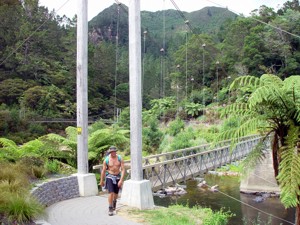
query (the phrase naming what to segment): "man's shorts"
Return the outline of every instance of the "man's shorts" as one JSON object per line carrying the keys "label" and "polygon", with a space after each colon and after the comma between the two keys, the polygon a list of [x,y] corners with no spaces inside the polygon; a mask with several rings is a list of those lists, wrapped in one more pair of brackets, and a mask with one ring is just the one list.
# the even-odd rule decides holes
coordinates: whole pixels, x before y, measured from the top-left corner
{"label": "man's shorts", "polygon": [[108,191],[108,193],[112,193],[112,192],[116,194],[120,193],[119,192],[119,190],[118,183],[120,179],[120,175],[114,176],[116,175],[107,174],[106,177],[106,182],[105,186]]}

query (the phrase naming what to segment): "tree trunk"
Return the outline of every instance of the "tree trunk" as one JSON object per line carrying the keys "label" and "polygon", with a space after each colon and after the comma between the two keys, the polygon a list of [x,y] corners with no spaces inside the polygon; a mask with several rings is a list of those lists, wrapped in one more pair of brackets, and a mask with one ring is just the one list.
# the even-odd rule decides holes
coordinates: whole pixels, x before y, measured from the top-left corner
{"label": "tree trunk", "polygon": [[272,146],[272,150],[273,162],[273,166],[274,170],[275,178],[278,176],[279,170],[278,156],[279,146],[278,140],[278,136],[275,132],[273,141]]}
{"label": "tree trunk", "polygon": [[300,204],[298,204],[296,208],[295,223],[295,225],[300,225]]}

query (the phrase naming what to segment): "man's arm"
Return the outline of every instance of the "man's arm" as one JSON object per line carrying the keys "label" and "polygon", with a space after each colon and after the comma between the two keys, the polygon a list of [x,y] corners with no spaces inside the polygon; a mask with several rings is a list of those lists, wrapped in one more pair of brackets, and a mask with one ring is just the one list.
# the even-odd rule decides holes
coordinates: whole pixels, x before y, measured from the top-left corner
{"label": "man's arm", "polygon": [[107,168],[105,167],[107,167],[106,164],[106,163],[104,159],[101,173],[100,184],[100,186],[103,187],[104,185],[104,179],[105,181],[104,177],[105,179],[106,170]]}
{"label": "man's arm", "polygon": [[122,187],[122,186],[124,179],[126,171],[125,170],[124,161],[122,158],[121,163],[121,177],[119,183],[118,181],[118,186],[121,187]]}

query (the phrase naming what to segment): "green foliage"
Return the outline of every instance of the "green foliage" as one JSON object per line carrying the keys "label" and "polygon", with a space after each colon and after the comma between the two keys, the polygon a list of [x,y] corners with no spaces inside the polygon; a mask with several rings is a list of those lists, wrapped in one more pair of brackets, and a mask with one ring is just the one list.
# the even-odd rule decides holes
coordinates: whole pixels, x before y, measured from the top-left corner
{"label": "green foliage", "polygon": [[8,219],[11,221],[17,220],[15,221],[20,222],[26,222],[31,220],[39,215],[43,212],[43,209],[40,204],[36,202],[36,200],[32,198],[28,198],[28,196],[20,195],[10,195],[7,204],[5,211],[4,209],[4,214],[8,215]]}
{"label": "green foliage", "polygon": [[[222,210],[218,212],[214,212],[208,208],[203,208],[197,207],[189,208],[185,206],[179,205],[173,205],[166,208],[160,208],[152,210],[143,210],[138,212],[138,215],[142,214],[142,217],[145,218],[146,222],[152,225],[194,225],[198,224],[213,225],[223,225],[227,224],[229,218],[233,216],[233,214],[229,212],[225,212]],[[136,215],[137,211],[136,211],[133,210],[129,212]]]}
{"label": "green foliage", "polygon": [[144,123],[143,130],[143,150],[149,153],[153,153],[152,154],[156,153],[158,148],[159,148],[163,135],[163,132],[159,130],[159,122],[156,118],[152,117],[153,118],[149,120]]}
{"label": "green foliage", "polygon": [[118,147],[118,149],[123,149],[127,147],[129,143],[129,130],[125,130],[120,128],[116,126],[111,126],[113,127],[101,129],[94,132],[89,136],[88,145],[89,150],[88,155],[92,165],[99,162],[99,160],[102,161],[105,151],[110,147],[108,146],[114,145]]}
{"label": "green foliage", "polygon": [[222,208],[220,211],[213,212],[210,208],[207,208],[204,210],[206,215],[203,221],[203,225],[226,225],[228,223],[228,219],[233,216],[235,215],[233,214],[228,211],[229,212],[224,212]]}
{"label": "green foliage", "polygon": [[130,111],[129,107],[125,108],[124,108],[121,113],[119,119],[119,125],[120,127],[124,127],[124,129],[129,129],[130,127]]}
{"label": "green foliage", "polygon": [[300,174],[299,176],[300,168],[300,156],[299,154],[300,150],[299,146],[300,136],[299,138],[300,131],[300,127],[292,125],[286,138],[286,145],[281,148],[282,153],[281,155],[282,159],[279,168],[280,172],[277,178],[279,182],[281,190],[281,194],[280,196],[281,200],[285,207],[289,208],[290,207],[295,207],[300,204],[299,200],[300,192]]}
{"label": "green foliage", "polygon": [[158,117],[158,118],[168,111],[168,110],[172,109],[175,105],[175,98],[173,97],[165,97],[167,98],[159,99],[155,99],[150,102],[152,108],[149,111],[149,113]]}
{"label": "green foliage", "polygon": [[187,148],[192,146],[192,140],[196,139],[195,138],[195,133],[193,129],[191,128],[184,130],[178,133],[171,143],[170,142],[170,147],[171,151],[175,151],[175,150]]}
{"label": "green foliage", "polygon": [[176,119],[172,121],[168,124],[168,128],[166,132],[170,135],[173,136],[175,136],[183,130],[185,125],[183,120],[182,120],[178,118],[176,118]]}
{"label": "green foliage", "polygon": [[[291,76],[282,81],[279,77],[271,74],[265,74],[259,78],[247,76],[237,78],[231,86],[232,90],[240,86],[245,87],[239,91],[249,93],[249,97],[244,103],[236,103],[225,108],[223,115],[233,119],[238,118],[238,126],[231,129],[224,130],[218,137],[219,140],[222,139],[232,138],[234,144],[241,137],[259,131],[266,137],[271,134],[273,138],[272,143],[273,163],[275,174],[277,177],[281,190],[281,200],[286,207],[290,207],[299,206],[300,187],[300,179],[299,175],[300,161],[298,146],[300,133],[299,109],[300,105],[300,76]],[[256,162],[260,160],[264,155],[262,142],[260,142],[244,162],[244,165],[248,168],[256,165]]]}
{"label": "green foliage", "polygon": [[28,176],[28,172],[31,168],[35,168],[36,166],[29,164],[24,164],[24,162],[15,164],[16,163],[8,163],[0,160],[1,171],[0,169],[0,214],[4,216],[7,220],[1,222],[14,224],[16,222],[23,224],[27,222],[32,220],[43,213],[44,209],[36,200],[31,197],[29,192],[31,187],[29,181],[30,176]]}
{"label": "green foliage", "polygon": [[203,105],[202,105],[198,103],[192,103],[194,102],[190,103],[189,103],[185,105],[185,111],[188,113],[186,114],[193,116],[191,117],[195,117],[198,116],[200,112],[204,109]]}

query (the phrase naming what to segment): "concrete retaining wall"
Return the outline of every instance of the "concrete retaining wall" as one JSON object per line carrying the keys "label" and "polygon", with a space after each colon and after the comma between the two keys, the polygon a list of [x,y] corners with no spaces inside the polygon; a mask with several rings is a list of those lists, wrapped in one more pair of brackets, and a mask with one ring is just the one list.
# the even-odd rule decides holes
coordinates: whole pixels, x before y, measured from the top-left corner
{"label": "concrete retaining wall", "polygon": [[32,196],[33,196],[43,205],[47,207],[57,202],[73,198],[79,197],[79,189],[78,180],[77,176],[70,176],[68,177],[64,177],[38,184],[36,186],[31,192]]}

